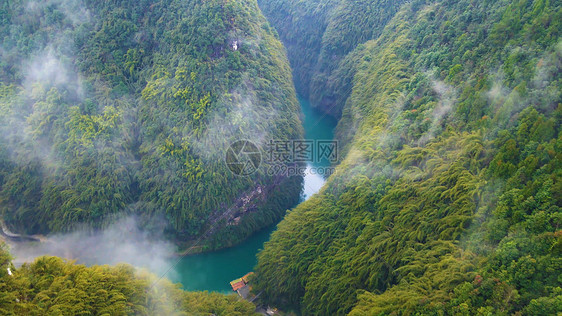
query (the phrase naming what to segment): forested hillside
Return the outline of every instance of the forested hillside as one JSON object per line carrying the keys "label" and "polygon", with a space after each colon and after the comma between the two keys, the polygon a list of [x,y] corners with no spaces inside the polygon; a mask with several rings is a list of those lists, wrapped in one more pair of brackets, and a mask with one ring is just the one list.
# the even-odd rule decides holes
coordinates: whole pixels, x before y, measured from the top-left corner
{"label": "forested hillside", "polygon": [[387,23],[405,1],[401,0],[309,0],[305,1],[289,0],[258,0],[260,7],[272,25],[276,27],[280,37],[287,49],[295,79],[295,86],[300,94],[309,98],[312,105],[335,117],[340,117],[346,99],[351,92],[352,80],[355,70],[354,51],[358,45],[379,36]]}
{"label": "forested hillside", "polygon": [[[388,21],[377,38],[360,43],[347,58],[347,73],[352,74],[350,96],[346,99],[337,133],[340,142],[346,145],[344,160],[321,193],[288,213],[260,254],[256,274],[257,289],[268,302],[300,311],[304,315],[555,315],[562,312],[562,15],[562,2],[553,0],[515,1],[433,1],[415,0],[401,5],[397,13],[387,10]],[[317,1],[283,1],[283,10],[271,21],[281,35],[302,27],[303,19],[282,20],[283,12],[297,12],[302,16],[326,9]],[[293,65],[309,64],[311,52],[305,50],[291,55]],[[353,25],[360,25],[363,11],[344,15],[355,23],[341,25],[353,33]],[[320,44],[326,35],[323,31],[311,32],[309,42]],[[341,3],[349,11],[360,3],[379,4],[378,0]],[[281,1],[263,0],[259,4],[265,8],[280,6]],[[325,16],[318,27],[328,27]],[[289,39],[288,50],[296,44]]]}
{"label": "forested hillside", "polygon": [[254,315],[255,306],[232,295],[228,296],[216,293],[198,292],[186,292],[166,280],[157,280],[156,276],[144,271],[137,271],[129,265],[86,267],[82,265],[75,265],[56,257],[42,257],[33,262],[16,269],[11,263],[11,258],[3,243],[0,246],[0,314],[5,315],[218,315],[224,316],[239,315]]}
{"label": "forested hillside", "polygon": [[[286,46],[297,90],[319,109],[340,119],[336,132],[344,159],[321,192],[288,213],[259,255],[253,287],[265,303],[305,315],[553,315],[562,314],[562,0],[297,0],[120,0],[114,1],[70,0],[0,2],[0,215],[11,230],[28,234],[72,231],[80,226],[100,230],[124,215],[134,215],[147,231],[166,223],[165,235],[186,247],[203,234],[206,249],[230,246],[260,228],[273,223],[298,202],[303,179],[268,176],[263,168],[248,178],[232,174],[223,160],[230,143],[246,138],[258,144],[303,136],[290,68],[278,35]],[[244,315],[254,313],[254,307],[231,296],[184,292],[165,280],[153,287],[156,277],[127,266],[81,266],[48,256],[16,269],[4,247],[0,251],[0,313],[27,315],[60,314],[187,314]]]}
{"label": "forested hillside", "polygon": [[[299,138],[302,132],[298,115],[299,111],[284,50],[253,0],[165,1],[113,1],[70,0],[66,1],[3,1],[0,5],[0,34],[2,38],[0,72],[0,214],[13,231],[29,233],[43,233],[69,231],[81,225],[100,229],[122,214],[136,214],[148,226],[156,219],[168,222],[167,235],[179,241],[191,240],[209,229],[209,223],[218,223],[213,239],[208,245],[213,248],[232,245],[258,229],[273,223],[298,201],[302,179],[267,176],[262,169],[251,177],[239,177],[231,173],[224,162],[224,154],[232,142],[242,139],[250,139],[258,144],[267,140]],[[237,207],[238,201],[249,196],[254,196],[250,204]]]}

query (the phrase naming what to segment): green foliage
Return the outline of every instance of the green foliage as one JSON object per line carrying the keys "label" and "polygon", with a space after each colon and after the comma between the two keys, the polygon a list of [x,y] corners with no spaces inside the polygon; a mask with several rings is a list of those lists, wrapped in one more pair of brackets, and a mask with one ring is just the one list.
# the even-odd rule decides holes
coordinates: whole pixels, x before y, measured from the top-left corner
{"label": "green foliage", "polygon": [[175,1],[129,1],[103,2],[83,0],[75,7],[56,2],[32,5],[17,2],[1,4],[2,61],[0,71],[0,213],[11,229],[28,233],[45,233],[71,230],[82,223],[97,229],[107,225],[117,212],[133,212],[145,220],[162,217],[170,224],[165,234],[181,242],[187,242],[199,236],[240,198],[260,187],[270,188],[268,198],[260,197],[251,210],[239,210],[252,224],[228,226],[229,217],[214,230],[217,234],[230,233],[231,241],[220,235],[209,241],[209,247],[218,248],[238,242],[257,230],[273,223],[298,200],[301,181],[274,178],[261,171],[250,177],[239,177],[232,174],[224,163],[224,155],[230,143],[242,139],[298,139],[302,133],[298,116],[298,105],[291,82],[290,69],[281,45],[252,0]]}
{"label": "green foliage", "polygon": [[346,60],[353,79],[351,94],[346,100],[337,134],[345,149],[346,157],[322,193],[289,213],[259,255],[256,280],[259,289],[268,303],[295,308],[305,315],[489,315],[533,314],[548,315],[560,313],[560,293],[562,269],[560,253],[562,149],[561,28],[548,26],[562,20],[562,4],[558,1],[466,1],[415,1],[404,5],[384,27],[379,37],[358,46]]}
{"label": "green foliage", "polygon": [[346,0],[317,0],[307,1],[285,0],[259,0],[260,7],[271,23],[277,30],[281,39],[285,43],[293,70],[297,91],[311,100],[312,105],[335,117],[340,117],[345,100],[351,94],[352,80],[356,71],[355,67],[362,57],[361,53],[355,51],[358,45],[378,37],[386,24],[394,15],[405,1],[371,0],[352,1]]}
{"label": "green foliage", "polygon": [[[88,267],[68,262],[56,257],[40,257],[32,263],[27,263],[16,270],[11,263],[11,258],[3,242],[0,252],[0,310],[3,315],[211,315],[254,315],[255,306],[233,294],[228,296],[216,293],[198,292],[186,292],[166,279],[160,280],[154,275],[143,270],[139,271],[128,265],[108,266],[94,266]],[[7,272],[9,267],[11,274]]]}

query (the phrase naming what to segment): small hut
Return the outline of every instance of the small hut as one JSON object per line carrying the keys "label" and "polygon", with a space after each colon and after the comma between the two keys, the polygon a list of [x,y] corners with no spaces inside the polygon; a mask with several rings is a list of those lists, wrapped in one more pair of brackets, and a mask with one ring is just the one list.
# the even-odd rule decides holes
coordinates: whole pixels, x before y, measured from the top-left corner
{"label": "small hut", "polygon": [[240,278],[235,280],[234,280],[230,282],[230,284],[232,287],[233,291],[237,291],[245,286],[247,284],[242,280],[244,279]]}
{"label": "small hut", "polygon": [[238,279],[231,281],[230,284],[233,290],[234,291],[238,292],[238,291],[246,286],[249,282],[249,277],[254,274],[251,272]]}

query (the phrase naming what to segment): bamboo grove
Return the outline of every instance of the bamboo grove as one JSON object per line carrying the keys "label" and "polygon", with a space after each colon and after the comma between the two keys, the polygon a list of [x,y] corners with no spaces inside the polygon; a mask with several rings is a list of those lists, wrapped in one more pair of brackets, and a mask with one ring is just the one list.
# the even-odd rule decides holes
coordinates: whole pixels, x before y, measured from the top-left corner
{"label": "bamboo grove", "polygon": [[[321,193],[288,213],[259,256],[257,283],[268,301],[307,315],[554,315],[562,310],[561,206],[562,177],[562,85],[562,6],[560,1],[466,1],[417,1],[388,3],[377,27],[383,30],[338,60],[339,73],[348,74],[350,88],[339,97],[346,99],[337,130],[338,139],[346,146],[344,160]],[[285,34],[303,28],[303,20],[284,20],[273,11],[264,10]],[[286,12],[301,14],[304,7],[297,1],[263,1],[265,7],[284,7]],[[352,33],[354,25],[361,25],[366,8],[344,15],[357,22],[339,26]],[[357,6],[384,5],[381,1],[338,1],[349,10]],[[308,57],[288,46],[290,56],[305,64]],[[330,1],[308,1],[309,7],[318,10],[329,6]],[[304,35],[324,34],[321,40],[329,39],[320,26]],[[336,21],[338,12],[326,16],[324,26]],[[302,44],[319,39],[300,38]]]}
{"label": "bamboo grove", "polygon": [[160,280],[153,274],[127,265],[109,266],[90,266],[78,265],[56,257],[42,257],[31,263],[27,263],[16,269],[11,262],[11,256],[2,242],[0,252],[0,314],[5,315],[175,315],[235,315],[242,316],[254,314],[255,306],[248,302],[240,300],[237,296],[203,292],[187,292],[166,280]]}
{"label": "bamboo grove", "polygon": [[290,69],[281,44],[253,1],[86,1],[31,3],[24,1],[5,1],[0,6],[0,33],[2,37],[2,60],[0,64],[0,211],[5,222],[13,230],[30,234],[71,231],[84,226],[99,230],[122,214],[133,214],[141,218],[148,228],[151,222],[163,220],[168,223],[167,236],[182,243],[196,238],[208,229],[208,223],[217,218],[239,199],[260,187],[268,188],[268,196],[258,201],[251,211],[242,210],[242,221],[237,225],[228,225],[228,218],[219,223],[214,237],[204,245],[211,250],[238,243],[252,233],[279,220],[285,210],[298,202],[301,183],[299,179],[274,179],[262,172],[249,177],[238,177],[231,173],[224,162],[224,155],[230,143],[242,139],[258,141],[299,138],[302,133],[297,100],[291,81]]}

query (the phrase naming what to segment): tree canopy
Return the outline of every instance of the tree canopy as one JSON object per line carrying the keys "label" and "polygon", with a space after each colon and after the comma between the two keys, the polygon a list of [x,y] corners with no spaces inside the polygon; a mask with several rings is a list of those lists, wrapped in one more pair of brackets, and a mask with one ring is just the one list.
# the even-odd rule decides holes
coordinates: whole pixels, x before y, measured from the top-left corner
{"label": "tree canopy", "polygon": [[[205,245],[210,249],[232,245],[257,230],[273,223],[300,199],[301,179],[295,178],[271,177],[263,169],[250,177],[239,177],[230,172],[224,162],[225,153],[231,143],[242,139],[249,139],[259,144],[270,139],[293,139],[302,136],[298,106],[284,50],[253,0],[175,1],[80,1],[50,1],[42,3],[10,1],[0,4],[0,35],[2,39],[0,75],[0,213],[12,230],[28,233],[65,232],[84,225],[98,229],[110,223],[117,214],[134,213],[147,222],[164,219],[168,223],[167,236],[182,242],[188,242],[208,231],[210,222],[217,226]],[[223,216],[240,199],[257,191],[264,193],[250,207],[238,208]],[[241,217],[242,221],[234,223],[234,217]]]}
{"label": "tree canopy", "polygon": [[[562,193],[562,88],[562,6],[560,1],[467,1],[411,1],[400,6],[374,39],[361,42],[344,58],[351,85],[337,130],[337,137],[345,146],[345,158],[320,194],[288,213],[259,255],[256,282],[268,302],[297,310],[306,315],[554,315],[562,310],[562,260],[560,250]],[[285,11],[299,11],[318,2],[287,1]],[[282,28],[288,25],[297,29],[302,21],[285,21],[272,25]],[[305,63],[308,57],[295,52],[292,58]],[[274,6],[282,1],[263,0],[264,6]],[[338,25],[352,32],[354,23]],[[350,19],[359,18],[363,13],[345,14]],[[347,11],[359,4],[346,4]]]}
{"label": "tree canopy", "polygon": [[255,306],[235,295],[223,295],[218,293],[198,292],[188,292],[181,290],[180,286],[165,279],[160,280],[154,275],[146,271],[138,270],[129,265],[106,266],[90,266],[78,265],[56,257],[41,257],[16,269],[11,262],[11,257],[5,244],[2,242],[0,252],[0,314],[5,315],[207,315],[254,315]]}

